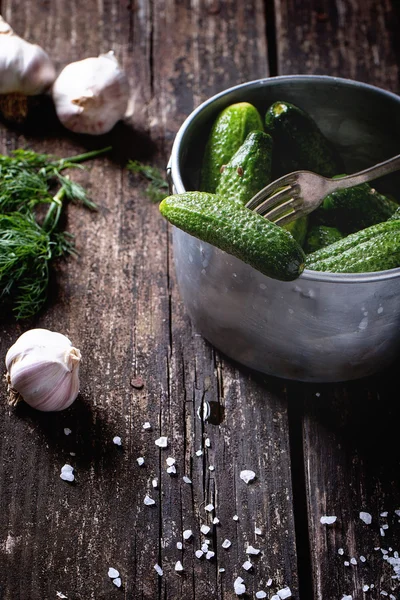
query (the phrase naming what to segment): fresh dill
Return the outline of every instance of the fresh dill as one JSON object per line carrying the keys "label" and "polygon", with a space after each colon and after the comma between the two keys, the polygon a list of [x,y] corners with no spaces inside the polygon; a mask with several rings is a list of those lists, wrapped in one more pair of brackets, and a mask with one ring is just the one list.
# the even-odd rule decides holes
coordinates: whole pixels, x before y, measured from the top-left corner
{"label": "fresh dill", "polygon": [[[55,258],[75,253],[72,235],[58,230],[64,199],[79,202],[93,210],[97,206],[90,200],[84,188],[60,173],[65,169],[73,167],[81,167],[80,163],[108,152],[111,148],[85,153],[70,158],[56,159],[49,155],[36,153],[30,150],[17,150],[8,155],[0,155],[0,306],[4,309],[11,309],[18,320],[34,316],[42,307],[47,297],[51,261]],[[39,218],[38,206],[48,204],[47,212],[44,217]],[[54,195],[54,190],[57,186],[59,191]]]}
{"label": "fresh dill", "polygon": [[146,189],[146,194],[152,202],[161,202],[168,194],[168,184],[160,170],[156,167],[142,163],[136,160],[129,160],[127,166],[128,170],[136,174],[140,175],[149,182],[149,184]]}

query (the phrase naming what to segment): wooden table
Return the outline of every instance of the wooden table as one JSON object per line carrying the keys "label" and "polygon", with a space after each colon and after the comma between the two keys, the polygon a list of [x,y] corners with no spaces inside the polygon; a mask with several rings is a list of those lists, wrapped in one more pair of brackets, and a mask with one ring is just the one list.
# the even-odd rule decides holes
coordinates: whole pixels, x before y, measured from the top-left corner
{"label": "wooden table", "polygon": [[[60,70],[66,63],[113,49],[129,75],[136,108],[129,127],[118,127],[102,140],[71,135],[57,124],[50,105],[20,127],[3,124],[0,131],[2,152],[24,146],[65,156],[112,141],[114,154],[91,163],[74,177],[86,186],[99,206],[97,214],[69,205],[66,226],[75,236],[80,258],[58,264],[48,304],[37,318],[17,324],[3,317],[0,323],[0,357],[26,328],[43,327],[65,333],[82,352],[81,393],[74,405],[65,412],[43,414],[23,406],[12,410],[7,404],[5,384],[1,388],[1,425],[0,600],[106,599],[233,600],[235,579],[241,575],[247,587],[246,599],[265,589],[269,598],[288,585],[294,598],[321,600],[399,598],[400,583],[395,576],[396,550],[400,551],[399,495],[399,413],[397,365],[370,379],[343,384],[300,384],[252,373],[222,356],[193,330],[180,299],[174,273],[169,226],[146,196],[143,180],[129,173],[120,159],[135,158],[165,168],[176,132],[186,116],[205,98],[236,83],[276,74],[313,73],[355,78],[398,93],[400,4],[397,0],[306,1],[216,0],[193,1],[73,0],[2,0],[2,14],[19,34],[45,47]],[[205,402],[213,402],[220,412],[219,426],[199,418]],[[74,466],[76,478],[72,485],[60,479],[60,469],[66,462]],[[242,469],[253,469],[258,476],[254,484],[247,485],[238,477]],[[206,538],[210,540],[211,559],[194,557]],[[200,533],[200,527],[216,516],[220,521],[207,537]],[[122,583],[119,590],[106,573],[111,566],[119,571]],[[166,472],[166,457],[176,458],[177,475]],[[160,451],[154,441],[161,435],[169,437],[168,449]],[[333,527],[319,523],[322,515],[337,515]],[[371,513],[373,521],[367,526],[359,517],[360,510]],[[176,547],[186,529],[193,530],[193,538]],[[262,550],[258,557],[245,555],[248,544]],[[144,506],[146,492],[155,499],[155,506]],[[248,572],[241,566],[249,557],[255,566]],[[185,567],[181,575],[174,570],[177,560]],[[115,435],[122,437],[122,448],[112,443]],[[162,565],[163,577],[157,575],[153,565]],[[228,550],[221,547],[225,538],[233,542]],[[204,509],[210,502],[216,507],[211,514]],[[151,422],[151,430],[142,429],[145,421]],[[363,585],[376,586],[364,594]]]}

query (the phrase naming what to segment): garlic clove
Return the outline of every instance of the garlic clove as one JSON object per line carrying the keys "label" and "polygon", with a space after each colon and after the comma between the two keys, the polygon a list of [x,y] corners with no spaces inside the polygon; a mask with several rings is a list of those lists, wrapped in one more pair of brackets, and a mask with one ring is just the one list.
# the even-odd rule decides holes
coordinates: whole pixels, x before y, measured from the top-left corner
{"label": "garlic clove", "polygon": [[0,15],[0,94],[20,93],[28,96],[41,94],[50,88],[56,77],[56,73],[54,65],[48,55],[40,46],[31,43],[16,35],[12,29],[4,20]]}
{"label": "garlic clove", "polygon": [[69,339],[64,335],[44,329],[34,329],[23,333],[8,351],[6,357],[7,379],[12,401],[22,398],[31,406],[42,411],[58,411],[69,407],[75,400],[79,392],[79,366],[81,358],[81,354],[79,350],[73,347]]}
{"label": "garlic clove", "polygon": [[52,95],[58,117],[62,124],[68,129],[78,133],[84,133],[98,135],[106,133],[111,130],[118,121],[126,116],[129,105],[129,86],[127,76],[121,68],[112,51],[97,57],[91,57],[67,65],[61,72],[52,86]]}

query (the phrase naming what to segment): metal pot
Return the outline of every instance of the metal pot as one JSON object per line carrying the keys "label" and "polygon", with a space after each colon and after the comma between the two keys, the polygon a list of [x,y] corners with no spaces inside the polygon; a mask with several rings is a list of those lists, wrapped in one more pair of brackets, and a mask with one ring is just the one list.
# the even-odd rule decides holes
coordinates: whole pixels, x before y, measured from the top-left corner
{"label": "metal pot", "polygon": [[[302,381],[330,382],[350,380],[370,375],[388,366],[398,355],[400,344],[399,328],[400,324],[400,268],[368,274],[341,274],[323,273],[306,270],[294,282],[282,282],[269,278],[232,256],[173,227],[173,250],[178,283],[182,299],[196,329],[214,346],[231,358],[249,367],[270,375]],[[246,101],[253,103],[263,115],[272,102],[283,100],[299,105],[315,119],[326,136],[334,142],[342,154],[348,174],[397,154],[400,137],[400,96],[360,82],[325,76],[294,75],[252,81],[229,89],[204,102],[186,119],[175,138],[168,170],[173,194],[198,189],[198,177],[205,143],[213,121],[221,110],[233,102]],[[400,200],[400,173],[376,181],[376,187],[384,193],[391,193]]]}

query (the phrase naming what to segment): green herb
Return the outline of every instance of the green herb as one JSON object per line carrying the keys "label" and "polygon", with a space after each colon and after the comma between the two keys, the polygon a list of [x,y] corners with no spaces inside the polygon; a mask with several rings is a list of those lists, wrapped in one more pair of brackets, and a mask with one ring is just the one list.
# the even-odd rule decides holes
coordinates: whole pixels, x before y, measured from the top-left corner
{"label": "green herb", "polygon": [[[0,155],[0,306],[12,309],[17,319],[23,319],[35,315],[42,307],[46,299],[49,280],[50,264],[53,259],[70,254],[76,254],[71,235],[58,229],[64,199],[80,202],[89,208],[95,209],[96,205],[89,199],[83,187],[61,174],[62,170],[72,167],[81,167],[79,163],[108,152],[110,148],[87,153],[68,158],[55,160],[52,156],[24,150],[16,150],[8,156]],[[50,204],[44,217],[40,220],[36,208],[42,204]],[[54,196],[51,190],[56,185],[60,188]]]}
{"label": "green herb", "polygon": [[156,167],[144,164],[136,160],[129,160],[127,166],[127,168],[133,173],[141,175],[145,179],[150,182],[146,189],[146,193],[152,202],[161,202],[168,194],[168,184],[160,170]]}

